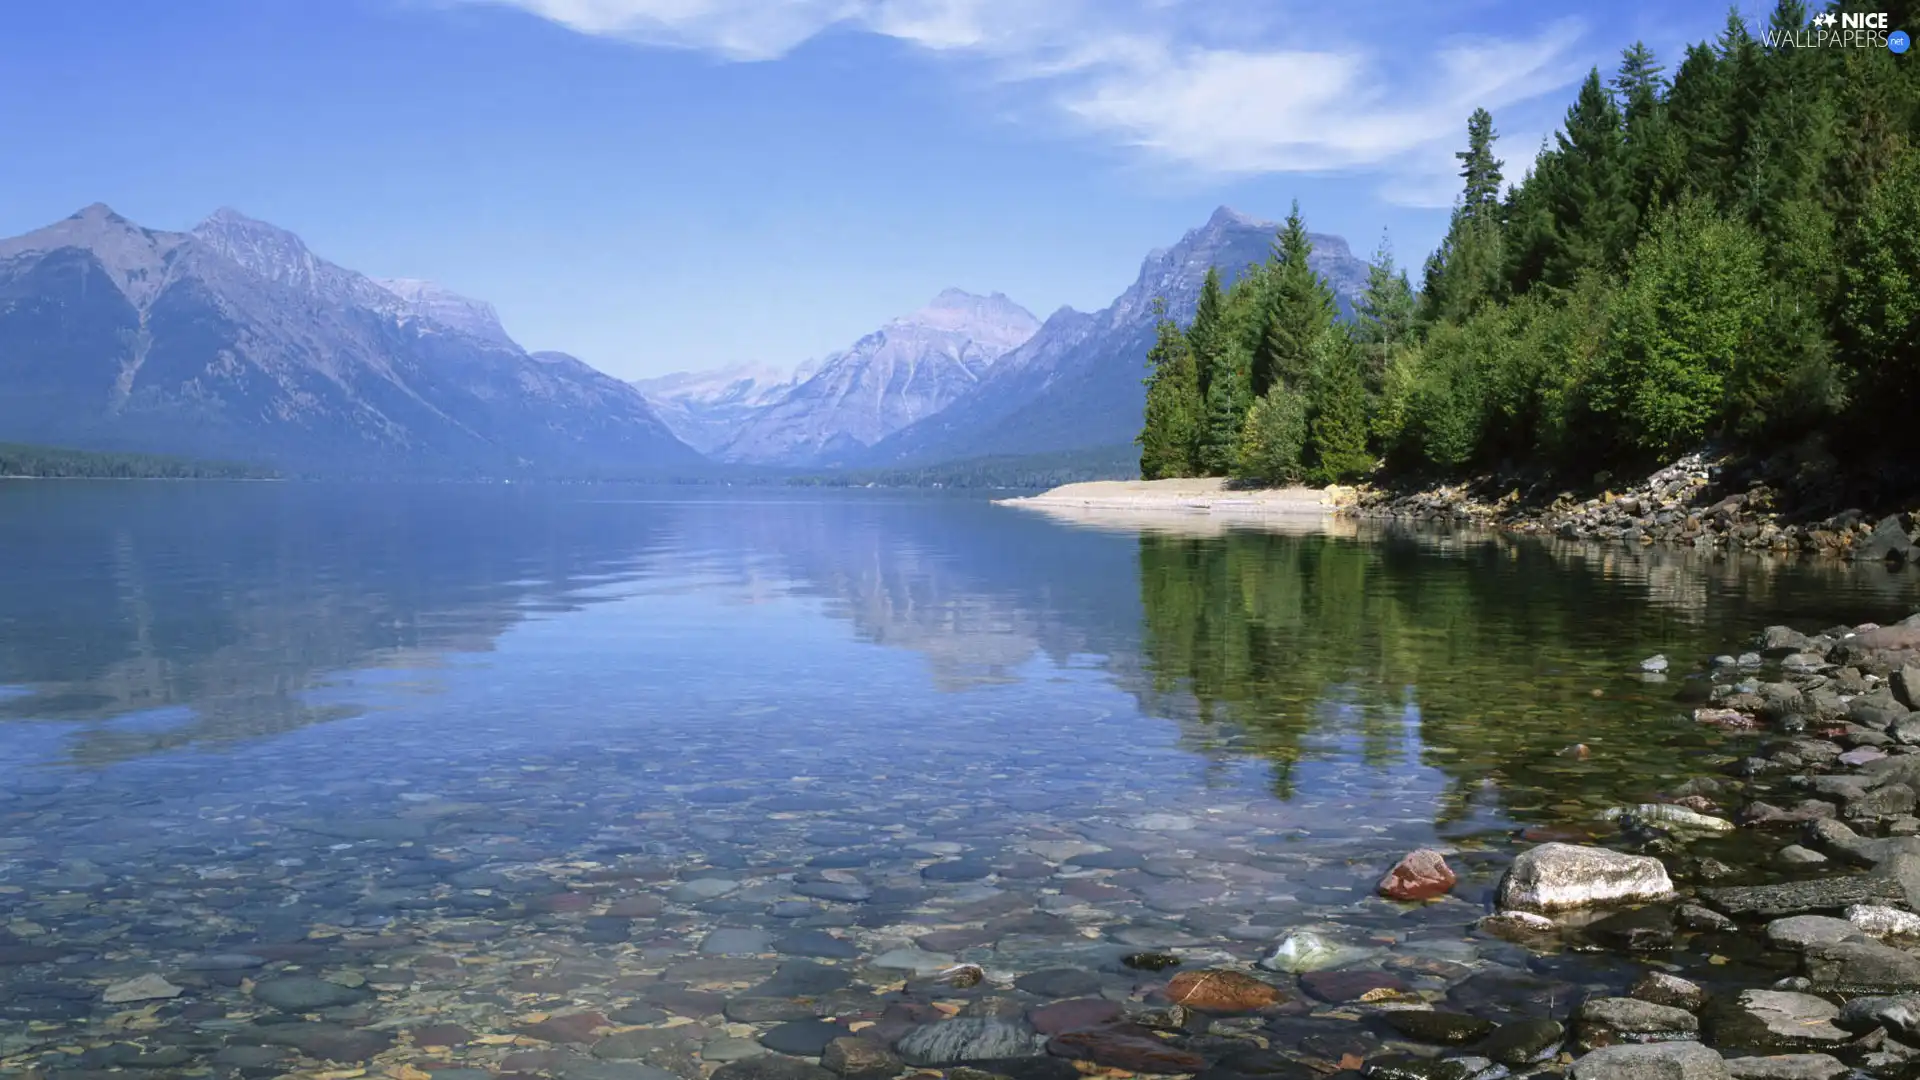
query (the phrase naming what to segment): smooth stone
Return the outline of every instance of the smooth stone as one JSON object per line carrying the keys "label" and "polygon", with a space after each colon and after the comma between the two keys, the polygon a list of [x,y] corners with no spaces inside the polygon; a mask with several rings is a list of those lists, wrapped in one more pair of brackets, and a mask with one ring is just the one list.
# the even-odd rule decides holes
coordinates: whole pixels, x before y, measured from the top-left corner
{"label": "smooth stone", "polygon": [[1646,906],[1611,913],[1587,925],[1584,931],[1589,940],[1603,947],[1628,952],[1649,952],[1670,950],[1673,946],[1675,929],[1671,910],[1663,906]]}
{"label": "smooth stone", "polygon": [[907,1063],[918,1066],[938,1066],[961,1062],[1021,1057],[1039,1053],[1045,1045],[1045,1038],[1024,1024],[996,1018],[978,1018],[958,1017],[919,1027],[898,1041],[895,1048]]}
{"label": "smooth stone", "polygon": [[1845,919],[1865,934],[1876,937],[1920,938],[1920,915],[1885,906],[1873,905],[1854,905],[1845,910]]}
{"label": "smooth stone", "polygon": [[345,1063],[365,1061],[392,1047],[394,1037],[385,1033],[324,1023],[295,1023],[257,1026],[249,1033],[252,1039],[272,1045],[291,1047],[310,1057]]}
{"label": "smooth stone", "polygon": [[931,864],[921,871],[922,878],[929,881],[950,882],[968,882],[981,880],[993,874],[991,866],[984,862],[971,860],[954,860]]}
{"label": "smooth stone", "polygon": [[1849,1073],[1849,1067],[1829,1054],[1796,1054],[1788,1055],[1730,1058],[1724,1062],[1734,1080],[1838,1080]]}
{"label": "smooth stone", "polygon": [[1259,966],[1270,970],[1298,974],[1346,966],[1377,955],[1377,949],[1351,946],[1330,940],[1315,932],[1302,930],[1291,933],[1282,940],[1271,954],[1259,962]]}
{"label": "smooth stone", "polygon": [[730,1022],[751,1024],[772,1023],[814,1018],[819,1015],[818,1007],[806,1001],[790,998],[773,998],[743,997],[727,1002],[723,1014]]}
{"label": "smooth stone", "polygon": [[1068,1031],[1109,1023],[1122,1016],[1123,1006],[1118,1002],[1097,998],[1081,998],[1053,1002],[1030,1010],[1027,1014],[1028,1023],[1040,1034],[1051,1036]]}
{"label": "smooth stone", "polygon": [[1100,990],[1103,982],[1093,973],[1071,968],[1052,968],[1029,973],[1016,979],[1014,985],[1018,989],[1041,997],[1058,998],[1071,998],[1096,995]]}
{"label": "smooth stone", "polygon": [[1784,864],[1790,866],[1808,866],[1824,864],[1829,861],[1827,856],[1818,852],[1796,844],[1787,846],[1779,851],[1776,857]]}
{"label": "smooth stone", "polygon": [[1836,1026],[1856,1034],[1864,1034],[1877,1027],[1883,1027],[1896,1036],[1909,1042],[1920,1041],[1920,995],[1897,995],[1860,997],[1848,1001],[1841,1009],[1835,1021]]}
{"label": "smooth stone", "polygon": [[871,959],[868,964],[879,969],[906,971],[919,976],[934,974],[953,966],[956,960],[950,955],[929,953],[913,947],[905,947],[887,951]]}
{"label": "smooth stone", "polygon": [[1697,1037],[1700,1025],[1697,1017],[1685,1010],[1630,998],[1598,998],[1585,1001],[1575,1015],[1575,1037],[1580,1048],[1588,1050],[1616,1044],[1662,1041]]}
{"label": "smooth stone", "polygon": [[1864,940],[1811,948],[1806,953],[1806,973],[1816,988],[1847,993],[1868,993],[1903,990],[1920,987],[1920,959],[1908,953],[1871,940]]}
{"label": "smooth stone", "polygon": [[1672,1042],[1666,1043],[1611,1046],[1594,1051],[1575,1061],[1570,1074],[1573,1080],[1730,1080],[1730,1073],[1719,1054],[1695,1042]]}
{"label": "smooth stone", "polygon": [[708,1080],[835,1080],[835,1074],[820,1066],[797,1058],[777,1055],[765,1055],[734,1061],[720,1066]]}
{"label": "smooth stone", "polygon": [[1492,1022],[1466,1014],[1434,1010],[1406,1009],[1386,1013],[1384,1018],[1389,1025],[1408,1037],[1419,1041],[1443,1045],[1464,1045],[1486,1037],[1496,1028]]}
{"label": "smooth stone", "polygon": [[1556,1021],[1544,1019],[1530,1019],[1503,1024],[1473,1048],[1480,1054],[1500,1064],[1517,1067],[1535,1064],[1550,1059],[1556,1055],[1565,1037],[1565,1028]]}
{"label": "smooth stone", "polygon": [[765,1053],[764,1048],[754,1040],[735,1036],[720,1036],[703,1043],[700,1049],[700,1056],[703,1061],[723,1064],[760,1056]]}
{"label": "smooth stone", "polygon": [[850,1034],[843,1025],[820,1019],[802,1019],[780,1024],[759,1035],[759,1042],[768,1049],[801,1057],[818,1057],[834,1039]]}
{"label": "smooth stone", "polygon": [[772,904],[768,910],[770,916],[783,919],[794,919],[807,917],[818,913],[820,909],[814,905],[805,901],[797,900],[784,900]]}
{"label": "smooth stone", "polygon": [[312,976],[294,975],[267,979],[256,983],[252,994],[256,1000],[285,1012],[300,1013],[355,1004],[369,999],[374,995],[364,988],[348,987]]}
{"label": "smooth stone", "polygon": [[1127,850],[1111,849],[1106,851],[1091,852],[1075,855],[1066,860],[1067,865],[1088,869],[1129,870],[1140,868],[1144,861],[1139,853]]}
{"label": "smooth stone", "polygon": [[1769,942],[1776,947],[1803,952],[1814,947],[1835,945],[1863,939],[1863,932],[1848,920],[1816,915],[1800,915],[1772,921],[1766,926],[1765,933]]}
{"label": "smooth stone", "polygon": [[786,998],[813,997],[833,992],[852,983],[852,974],[842,969],[820,964],[810,960],[793,960],[782,964],[770,978],[745,992],[742,996]]}
{"label": "smooth stone", "polygon": [[769,932],[757,929],[737,928],[723,928],[712,931],[701,941],[699,952],[706,955],[735,956],[750,956],[772,952],[773,937]]}
{"label": "smooth stone", "polygon": [[869,1039],[851,1036],[843,1036],[830,1042],[820,1056],[822,1066],[847,1080],[882,1080],[895,1076],[902,1071],[903,1063],[900,1058],[883,1045]]}
{"label": "smooth stone", "polygon": [[1405,993],[1409,988],[1405,981],[1388,973],[1377,971],[1318,971],[1300,975],[1300,986],[1309,994],[1323,1001],[1336,1004],[1371,999],[1382,994],[1395,995]]}
{"label": "smooth stone", "polygon": [[1499,908],[1546,913],[1601,905],[1668,900],[1675,894],[1671,880],[1659,859],[1624,854],[1607,849],[1550,842],[1521,852],[1498,885]]}
{"label": "smooth stone", "polygon": [[1177,1047],[1155,1036],[1146,1029],[1133,1029],[1123,1024],[1068,1032],[1054,1037],[1046,1046],[1050,1053],[1077,1061],[1088,1061],[1110,1068],[1157,1075],[1197,1073],[1206,1068],[1207,1061],[1198,1054]]}
{"label": "smooth stone", "polygon": [[170,999],[178,996],[184,991],[183,987],[172,984],[160,975],[150,973],[136,978],[112,984],[103,991],[102,1002],[108,1004],[121,1004],[152,1000]]}
{"label": "smooth stone", "polygon": [[1656,1004],[1697,1012],[1706,1005],[1708,998],[1705,990],[1693,983],[1665,972],[1656,970],[1648,972],[1635,982],[1628,992],[1628,996]]}
{"label": "smooth stone", "polygon": [[1806,1048],[1841,1044],[1852,1037],[1833,1023],[1840,1015],[1840,1008],[1821,998],[1802,993],[1773,990],[1748,990],[1740,993],[1734,1001],[1715,1014],[1711,1028],[1716,1045],[1763,1051]]}
{"label": "smooth stone", "polygon": [[860,955],[860,949],[854,943],[819,930],[810,930],[782,935],[772,941],[773,950],[785,955],[833,959],[851,959]]}
{"label": "smooth stone", "polygon": [[793,891],[802,896],[816,899],[848,903],[863,903],[871,900],[874,894],[870,887],[858,884],[826,881],[796,883],[793,887]]}

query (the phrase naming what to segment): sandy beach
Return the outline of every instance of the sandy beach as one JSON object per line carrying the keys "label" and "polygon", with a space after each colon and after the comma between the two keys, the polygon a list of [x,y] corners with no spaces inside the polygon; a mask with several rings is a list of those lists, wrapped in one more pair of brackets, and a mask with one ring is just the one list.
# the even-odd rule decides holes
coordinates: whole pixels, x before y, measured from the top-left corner
{"label": "sandy beach", "polygon": [[1089,525],[1108,525],[1118,528],[1164,528],[1182,531],[1216,532],[1230,524],[1254,524],[1269,528],[1293,525],[1304,531],[1324,531],[1338,509],[1353,502],[1353,489],[1297,487],[1245,490],[1229,489],[1222,478],[1186,478],[1150,481],[1098,481],[1067,484],[1036,495],[998,500],[997,504],[1035,510]]}

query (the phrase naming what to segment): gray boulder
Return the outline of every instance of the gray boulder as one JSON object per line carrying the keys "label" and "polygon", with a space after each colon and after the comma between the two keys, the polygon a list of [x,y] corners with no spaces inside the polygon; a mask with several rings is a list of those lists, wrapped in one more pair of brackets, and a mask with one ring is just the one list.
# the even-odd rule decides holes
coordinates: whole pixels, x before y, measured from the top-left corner
{"label": "gray boulder", "polygon": [[1551,912],[1617,904],[1663,901],[1674,897],[1674,887],[1663,864],[1656,858],[1630,855],[1601,848],[1549,842],[1524,852],[1515,860],[1498,887],[1499,908],[1539,912]]}
{"label": "gray boulder", "polygon": [[1594,1051],[1576,1061],[1571,1070],[1572,1080],[1731,1080],[1731,1075],[1720,1055],[1696,1042],[1611,1046]]}

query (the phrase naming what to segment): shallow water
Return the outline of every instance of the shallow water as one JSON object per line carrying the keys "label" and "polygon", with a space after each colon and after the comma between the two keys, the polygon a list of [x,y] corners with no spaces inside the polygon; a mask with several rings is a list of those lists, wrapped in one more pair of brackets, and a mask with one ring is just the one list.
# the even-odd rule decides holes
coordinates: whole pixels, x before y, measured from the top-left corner
{"label": "shallow water", "polygon": [[[1074,968],[1074,991],[1125,998],[1156,979],[1116,963],[1139,948],[1171,948],[1188,963],[1257,960],[1291,929],[1314,926],[1431,1001],[1490,968],[1579,983],[1623,977],[1598,959],[1543,962],[1471,931],[1520,827],[1594,823],[1599,812],[1718,768],[1740,745],[1684,719],[1698,670],[1772,622],[1811,628],[1900,618],[1920,603],[1920,575],[1681,552],[1589,549],[1475,536],[1146,531],[1079,527],[959,495],[636,488],[27,483],[0,486],[0,1069],[285,1072],[298,1058],[589,1076],[601,1061],[637,1061],[685,1076],[735,1054],[768,1023],[715,1017],[718,1002],[766,998],[776,969],[826,1016],[854,1017],[912,972],[978,961],[997,985],[1040,969]],[[1374,899],[1371,886],[1397,856],[1419,845],[1442,846],[1464,877],[1453,898],[1413,910]],[[638,1033],[616,1048],[529,1025],[583,1009]],[[169,1000],[105,1004],[107,987],[156,972],[184,990]],[[1637,663],[1656,651],[1673,659],[1665,681],[1647,681]],[[436,1023],[464,1028],[451,1050],[417,1034]],[[308,1001],[305,974],[341,989]]]}

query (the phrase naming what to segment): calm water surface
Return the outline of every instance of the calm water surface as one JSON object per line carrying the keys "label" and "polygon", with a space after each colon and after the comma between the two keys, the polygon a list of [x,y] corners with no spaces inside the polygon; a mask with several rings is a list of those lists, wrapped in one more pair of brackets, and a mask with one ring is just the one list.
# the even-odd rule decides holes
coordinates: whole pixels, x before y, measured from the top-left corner
{"label": "calm water surface", "polygon": [[[1172,949],[1190,964],[1254,961],[1292,930],[1313,929],[1428,1000],[1459,999],[1489,969],[1588,984],[1624,975],[1589,958],[1552,966],[1471,930],[1522,826],[1581,823],[1723,765],[1741,746],[1684,719],[1701,664],[1773,622],[1812,628],[1905,616],[1920,600],[1920,575],[1665,552],[1567,548],[1478,537],[1196,534],[1080,527],[954,495],[681,489],[0,483],[0,1071],[135,1068],[267,1077],[324,1060],[602,1079],[609,1060],[695,1077],[768,1027],[739,1001],[799,997],[827,1016],[861,1016],[903,979],[967,960],[986,966],[990,992],[1030,998],[1050,988],[1006,981],[1057,968],[1073,991],[1125,998],[1155,979],[1116,963],[1141,948]],[[1400,853],[1422,844],[1449,850],[1464,879],[1454,898],[1412,911],[1371,897],[1372,884]],[[185,989],[175,998],[107,1003],[106,988],[154,973]],[[587,1010],[629,1042],[612,1051],[581,1031],[531,1028]],[[1674,659],[1667,682],[1644,681],[1637,661],[1659,651]]]}

